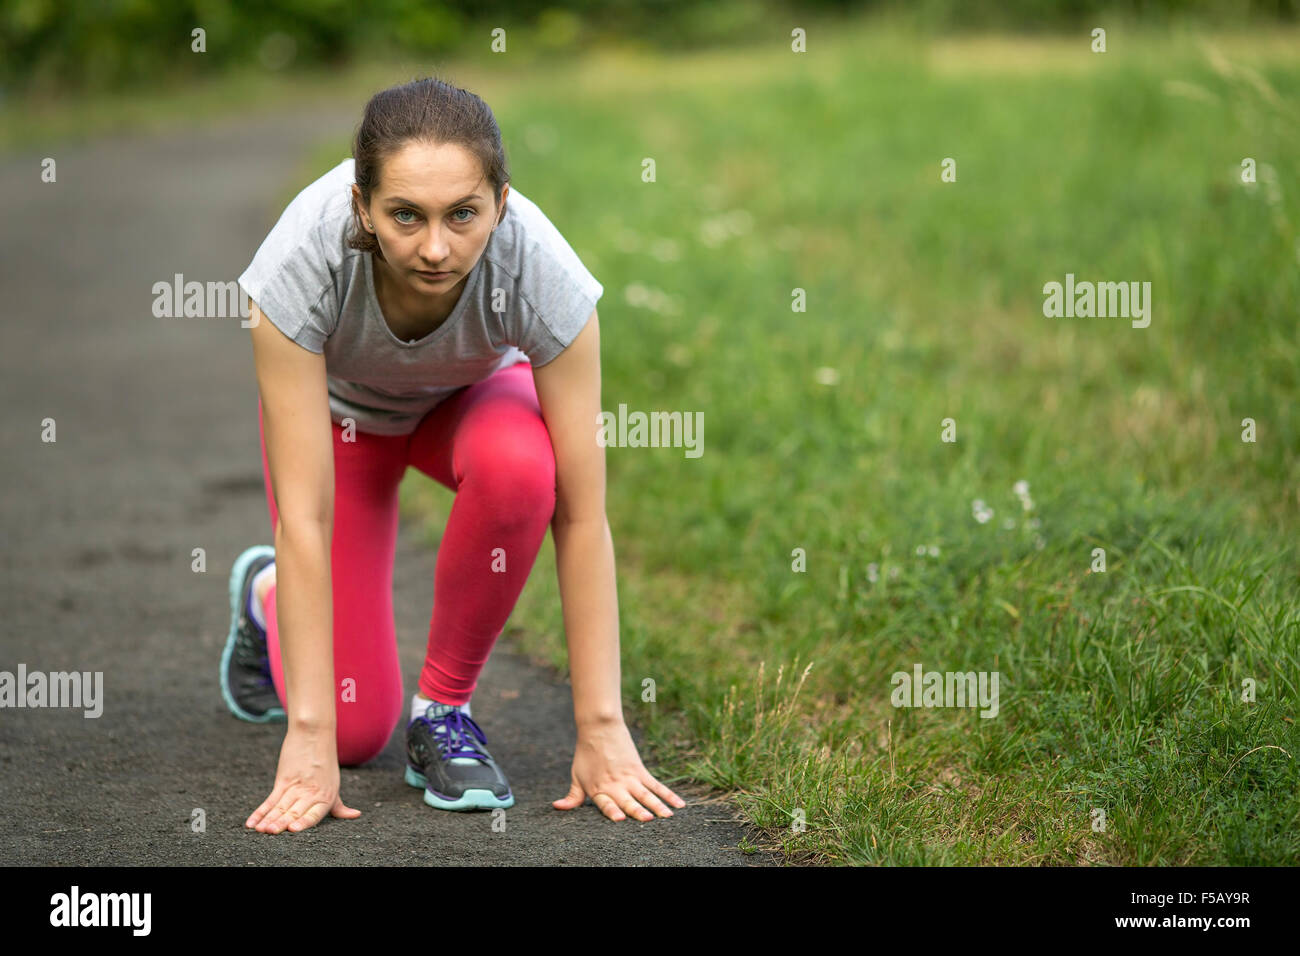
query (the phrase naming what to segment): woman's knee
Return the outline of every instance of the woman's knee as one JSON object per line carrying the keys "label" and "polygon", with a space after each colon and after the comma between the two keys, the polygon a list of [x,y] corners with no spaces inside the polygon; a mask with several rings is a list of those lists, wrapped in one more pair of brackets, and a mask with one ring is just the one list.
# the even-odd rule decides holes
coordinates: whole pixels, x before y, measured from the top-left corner
{"label": "woman's knee", "polygon": [[343,766],[356,766],[364,764],[378,756],[388,744],[396,722],[386,716],[372,715],[345,718],[344,714],[340,713],[337,728],[338,763]]}
{"label": "woman's knee", "polygon": [[482,453],[474,457],[466,469],[466,479],[473,482],[478,490],[493,498],[509,502],[510,507],[502,510],[502,514],[518,516],[532,514],[549,516],[553,513],[556,501],[556,467],[553,448],[546,427],[539,417],[533,425],[517,430],[504,440],[485,446]]}

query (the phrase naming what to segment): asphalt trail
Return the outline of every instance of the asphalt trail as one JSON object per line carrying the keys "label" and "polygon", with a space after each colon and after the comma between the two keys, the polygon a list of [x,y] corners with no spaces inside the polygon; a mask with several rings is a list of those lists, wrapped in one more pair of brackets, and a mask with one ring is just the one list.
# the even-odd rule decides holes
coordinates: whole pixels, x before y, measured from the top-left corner
{"label": "asphalt trail", "polygon": [[[359,820],[327,820],[301,834],[258,835],[242,823],[270,791],[283,729],[240,722],[228,713],[218,692],[217,668],[228,625],[226,581],[235,556],[250,543],[271,543],[260,468],[254,371],[248,333],[233,319],[154,318],[152,284],[173,279],[234,280],[279,214],[283,194],[307,148],[330,136],[344,143],[360,112],[338,110],[209,123],[150,136],[120,136],[79,145],[30,148],[0,157],[0,192],[7,208],[0,234],[0,299],[4,304],[0,374],[4,476],[0,671],[103,671],[104,711],[96,720],[70,709],[0,709],[0,865],[776,865],[779,854],[744,854],[735,847],[748,830],[728,802],[700,788],[674,787],[689,803],[669,819],[608,821],[593,804],[565,813],[549,806],[566,792],[575,736],[568,684],[516,652],[507,627],[482,677],[473,708],[517,794],[503,832],[492,832],[491,813],[453,814],[428,807],[403,780],[402,730],[374,762],[342,771],[344,799],[363,813]],[[396,620],[408,695],[414,688],[429,618],[436,557],[404,516],[395,563]],[[41,160],[49,155],[57,161],[57,183],[40,182]],[[45,418],[56,421],[56,443],[40,440]],[[190,569],[196,547],[206,551],[206,573]],[[205,831],[190,827],[196,807],[205,811]]]}

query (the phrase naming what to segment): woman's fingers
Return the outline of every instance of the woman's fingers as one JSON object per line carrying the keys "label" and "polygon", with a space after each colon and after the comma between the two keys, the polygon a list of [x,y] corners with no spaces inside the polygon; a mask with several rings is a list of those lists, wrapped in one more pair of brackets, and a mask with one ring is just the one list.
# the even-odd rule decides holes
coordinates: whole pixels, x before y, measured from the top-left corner
{"label": "woman's fingers", "polygon": [[296,784],[287,788],[279,800],[275,804],[257,828],[263,832],[277,832],[289,823],[288,815],[289,811],[293,806],[299,789]]}
{"label": "woman's fingers", "polygon": [[686,804],[685,800],[678,795],[668,787],[659,781],[647,772],[642,782],[667,802],[678,808],[683,808]]}
{"label": "woman's fingers", "polygon": [[607,791],[601,791],[611,798],[611,802],[626,815],[644,821],[653,819],[654,814],[639,804],[629,791],[625,784],[616,784],[609,787]]}
{"label": "woman's fingers", "polygon": [[251,828],[255,828],[264,818],[271,809],[276,806],[284,790],[283,785],[277,785],[268,797],[250,816],[244,826]]}
{"label": "woman's fingers", "polygon": [[250,817],[245,825],[265,833],[278,833],[286,830],[298,832],[316,825],[328,814],[338,818],[353,819],[361,816],[361,811],[346,805],[341,798],[337,798],[332,805],[313,792],[304,793],[301,788],[294,786],[285,789],[282,793],[272,794]]}
{"label": "woman's fingers", "polygon": [[255,828],[261,832],[278,832],[278,827],[288,809],[288,805],[283,804],[286,798],[282,798],[280,802],[275,805]]}
{"label": "woman's fingers", "polygon": [[326,816],[330,809],[329,804],[323,800],[317,800],[309,805],[301,816],[291,822],[287,828],[291,832],[299,832],[315,825]]}
{"label": "woman's fingers", "polygon": [[317,820],[327,812],[330,804],[313,794],[309,794],[298,799],[287,814],[284,828],[295,832],[304,828],[301,824],[318,805],[322,808]]}
{"label": "woman's fingers", "polygon": [[277,833],[289,827],[303,816],[314,803],[321,802],[315,794],[309,792],[305,793],[301,788],[295,788],[288,793],[281,803],[289,803],[288,807],[272,825],[272,832]]}
{"label": "woman's fingers", "polygon": [[629,789],[633,797],[660,817],[670,817],[674,814],[660,799],[643,785],[635,782]]}
{"label": "woman's fingers", "polygon": [[598,792],[591,797],[593,802],[601,811],[605,816],[612,820],[619,821],[627,818],[612,797],[603,792]]}
{"label": "woman's fingers", "polygon": [[625,784],[610,785],[594,794],[592,800],[605,816],[612,820],[621,820],[631,817],[644,821],[653,820],[655,816],[670,817],[674,815],[669,807],[649,787],[654,787],[667,799],[681,806],[685,806],[685,801],[651,776],[645,783],[633,780]]}

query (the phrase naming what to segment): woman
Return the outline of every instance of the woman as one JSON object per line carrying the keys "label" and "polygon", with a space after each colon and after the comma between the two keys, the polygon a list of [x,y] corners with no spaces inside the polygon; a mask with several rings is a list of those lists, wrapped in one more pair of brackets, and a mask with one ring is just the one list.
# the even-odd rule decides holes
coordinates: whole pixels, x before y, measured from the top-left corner
{"label": "woman", "polygon": [[509,175],[496,118],[480,97],[430,77],[379,92],[367,103],[352,155],[292,200],[239,281],[250,300],[264,477],[275,547],[253,546],[240,555],[231,573],[232,627],[221,665],[222,694],[235,716],[254,721],[287,720],[274,788],[245,824],[262,832],[301,831],[329,815],[350,819],[361,815],[341,799],[339,766],[366,763],[383,749],[402,714],[403,696],[391,598],[398,483],[412,465],[457,493],[438,554],[426,659],[408,713],[405,778],[431,806],[456,810],[513,806],[514,797],[469,709],[477,678],[522,590],[549,525],[555,542],[578,733],[569,793],[552,806],[574,810],[589,796],[609,819],[668,817],[685,802],[645,770],[622,717],[613,546],[604,511],[604,454],[595,438],[600,402],[599,336],[595,303],[604,290],[538,207],[508,185]]}

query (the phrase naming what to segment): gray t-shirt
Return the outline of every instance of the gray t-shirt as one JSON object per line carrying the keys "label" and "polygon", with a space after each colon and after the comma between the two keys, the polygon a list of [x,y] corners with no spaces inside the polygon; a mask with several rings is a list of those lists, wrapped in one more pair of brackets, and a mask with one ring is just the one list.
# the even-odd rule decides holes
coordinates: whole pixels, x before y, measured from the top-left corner
{"label": "gray t-shirt", "polygon": [[[424,415],[458,389],[482,380],[499,370],[527,359],[534,368],[547,364],[571,344],[584,327],[604,290],[540,208],[512,186],[506,200],[506,213],[468,277],[455,309],[439,327],[420,340],[401,341],[385,323],[375,294],[372,255],[345,246],[352,224],[350,188],[355,181],[353,160],[348,158],[301,191],[289,204],[237,282],[273,324],[305,349],[325,355],[331,417],[336,424],[351,416],[359,431],[383,435],[410,435]],[[494,300],[504,311],[493,311]]]}

